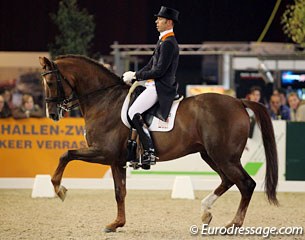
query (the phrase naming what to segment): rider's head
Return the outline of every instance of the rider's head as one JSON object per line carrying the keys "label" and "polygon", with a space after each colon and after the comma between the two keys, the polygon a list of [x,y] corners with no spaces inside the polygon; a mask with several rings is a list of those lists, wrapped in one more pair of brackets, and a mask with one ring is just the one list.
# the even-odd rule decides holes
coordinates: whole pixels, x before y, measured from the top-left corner
{"label": "rider's head", "polygon": [[179,14],[179,13],[177,10],[170,8],[162,6],[158,14],[154,14],[157,18],[155,22],[156,23],[156,27],[159,32],[161,32],[172,29],[174,26],[174,24],[179,22],[178,18]]}

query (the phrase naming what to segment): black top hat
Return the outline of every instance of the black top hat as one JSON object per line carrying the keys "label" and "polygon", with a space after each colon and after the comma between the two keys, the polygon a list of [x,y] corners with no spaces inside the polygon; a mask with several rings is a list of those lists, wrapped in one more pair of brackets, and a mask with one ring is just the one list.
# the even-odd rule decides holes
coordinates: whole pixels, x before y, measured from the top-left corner
{"label": "black top hat", "polygon": [[162,17],[173,20],[173,21],[178,22],[180,21],[178,20],[179,12],[177,10],[170,8],[162,6],[161,7],[161,8],[158,14],[155,14],[156,17]]}

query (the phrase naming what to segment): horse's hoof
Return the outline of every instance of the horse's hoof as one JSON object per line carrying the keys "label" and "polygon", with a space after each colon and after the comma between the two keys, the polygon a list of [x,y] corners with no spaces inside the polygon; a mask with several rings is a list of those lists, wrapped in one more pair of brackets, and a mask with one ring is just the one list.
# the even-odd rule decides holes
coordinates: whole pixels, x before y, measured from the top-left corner
{"label": "horse's hoof", "polygon": [[211,223],[212,218],[212,214],[209,212],[204,212],[202,215],[201,220],[202,218],[202,223],[205,224],[209,225],[210,221]]}
{"label": "horse's hoof", "polygon": [[58,197],[63,201],[65,200],[67,190],[64,186],[60,186],[60,187],[57,193]]}
{"label": "horse's hoof", "polygon": [[242,226],[242,224],[232,222],[228,222],[230,223],[226,224],[225,228],[227,228],[227,229],[231,227],[236,228],[238,228]]}
{"label": "horse's hoof", "polygon": [[104,232],[107,233],[116,232],[116,229],[108,228],[110,227],[105,227]]}

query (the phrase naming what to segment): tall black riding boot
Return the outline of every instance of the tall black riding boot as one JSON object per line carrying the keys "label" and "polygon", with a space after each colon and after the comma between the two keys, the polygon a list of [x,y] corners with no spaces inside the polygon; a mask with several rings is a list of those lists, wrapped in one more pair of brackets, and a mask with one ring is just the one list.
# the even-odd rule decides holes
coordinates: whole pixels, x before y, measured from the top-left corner
{"label": "tall black riding boot", "polygon": [[135,129],[131,128],[130,130],[130,134],[129,138],[127,142],[127,161],[131,162],[132,163],[137,163],[140,161],[138,161],[136,152],[137,150],[137,144],[136,139],[137,133]]}
{"label": "tall black riding boot", "polygon": [[144,122],[140,113],[136,113],[138,114],[135,114],[132,120],[132,122],[137,131],[139,135],[139,137],[144,149],[144,152],[142,160],[142,164],[145,165],[152,165],[156,164],[156,160],[155,151],[152,139],[150,134],[147,128],[144,126]]}

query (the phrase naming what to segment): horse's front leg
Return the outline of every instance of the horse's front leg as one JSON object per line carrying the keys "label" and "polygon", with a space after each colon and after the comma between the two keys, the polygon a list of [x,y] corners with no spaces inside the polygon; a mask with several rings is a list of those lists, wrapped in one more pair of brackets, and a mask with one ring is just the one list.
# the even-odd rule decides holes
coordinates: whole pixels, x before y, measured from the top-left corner
{"label": "horse's front leg", "polygon": [[73,150],[69,150],[63,154],[60,158],[58,166],[51,180],[54,187],[55,192],[59,197],[62,201],[64,201],[66,194],[66,188],[60,185],[65,168],[70,161],[73,160],[82,160],[87,162],[96,163],[104,163],[105,158],[103,156],[101,151],[97,149],[93,148],[85,148],[83,149]]}
{"label": "horse's front leg", "polygon": [[123,164],[117,163],[115,163],[111,166],[113,178],[114,179],[115,195],[117,203],[117,218],[112,223],[107,225],[105,229],[105,232],[115,232],[118,227],[121,227],[125,225],[125,220],[126,222],[125,215],[125,206],[126,186],[126,169]]}

